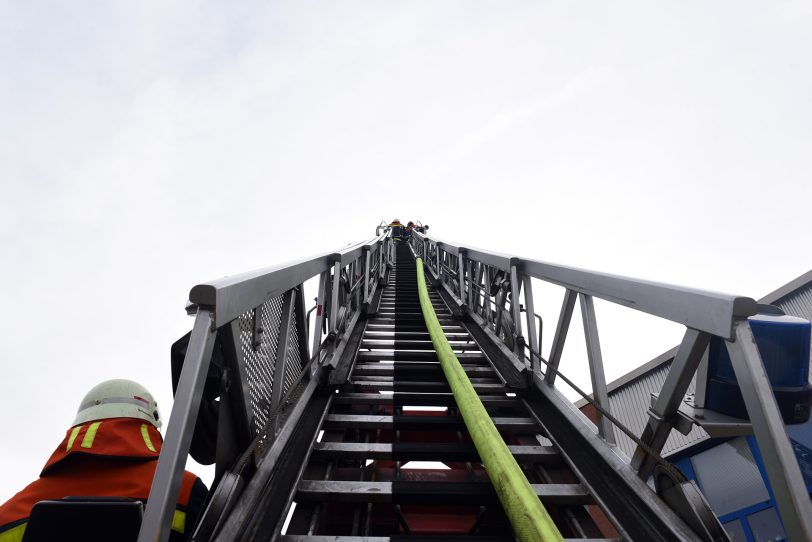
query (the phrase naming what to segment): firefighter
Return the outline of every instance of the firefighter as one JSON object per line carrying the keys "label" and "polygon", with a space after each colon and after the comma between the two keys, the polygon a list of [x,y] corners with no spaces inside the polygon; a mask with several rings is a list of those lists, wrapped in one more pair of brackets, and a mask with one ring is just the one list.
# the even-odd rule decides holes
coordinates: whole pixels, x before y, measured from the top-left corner
{"label": "firefighter", "polygon": [[403,234],[403,239],[404,239],[408,240],[411,236],[413,229],[414,231],[415,225],[413,221],[408,221],[407,225]]}
{"label": "firefighter", "polygon": [[396,242],[401,241],[403,234],[404,228],[403,224],[399,221],[400,220],[396,218],[388,225],[392,233],[392,239]]}
{"label": "firefighter", "polygon": [[[156,401],[146,388],[133,381],[118,379],[103,382],[91,389],[82,401],[71,427],[40,473],[40,477],[0,507],[0,542],[21,542],[32,506],[41,500],[53,500],[71,496],[114,497],[130,498],[147,501],[163,438],[158,430],[162,423]],[[183,474],[178,502],[172,521],[171,541],[188,540],[207,494],[206,486],[198,477],[188,471]]]}

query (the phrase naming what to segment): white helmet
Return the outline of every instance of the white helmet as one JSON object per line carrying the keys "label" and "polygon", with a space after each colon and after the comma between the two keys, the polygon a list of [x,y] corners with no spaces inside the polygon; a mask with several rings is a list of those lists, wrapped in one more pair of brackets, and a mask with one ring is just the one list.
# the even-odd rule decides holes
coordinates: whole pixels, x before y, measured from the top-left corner
{"label": "white helmet", "polygon": [[144,387],[136,382],[124,379],[116,379],[103,382],[94,387],[86,394],[81,403],[72,427],[89,421],[114,418],[135,418],[147,421],[158,429],[162,424],[157,404],[151,393]]}

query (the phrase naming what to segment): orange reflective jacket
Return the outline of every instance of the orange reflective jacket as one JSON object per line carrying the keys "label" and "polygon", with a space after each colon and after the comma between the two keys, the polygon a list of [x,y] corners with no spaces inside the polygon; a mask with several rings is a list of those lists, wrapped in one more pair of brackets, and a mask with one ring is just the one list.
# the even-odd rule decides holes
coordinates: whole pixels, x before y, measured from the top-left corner
{"label": "orange reflective jacket", "polygon": [[[0,542],[17,542],[22,539],[27,519],[34,504],[42,500],[59,499],[70,496],[114,497],[132,498],[147,501],[163,438],[155,427],[138,419],[128,418],[116,418],[87,423],[71,428],[45,465],[39,479],[30,484],[0,507]],[[205,497],[205,487],[193,473],[184,472],[176,510],[171,529],[187,538]],[[192,516],[187,525],[187,512]]]}

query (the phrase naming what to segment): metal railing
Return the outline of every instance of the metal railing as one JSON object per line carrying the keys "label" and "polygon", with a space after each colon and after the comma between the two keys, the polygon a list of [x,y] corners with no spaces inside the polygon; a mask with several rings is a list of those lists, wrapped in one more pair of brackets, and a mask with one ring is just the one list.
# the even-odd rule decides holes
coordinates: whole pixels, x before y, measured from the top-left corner
{"label": "metal railing", "polygon": [[[595,297],[685,325],[685,335],[639,442],[631,467],[644,479],[651,473],[677,416],[677,410],[712,335],[722,337],[727,344],[784,524],[791,539],[812,539],[812,508],[747,319],[759,310],[752,298],[719,294],[593,272],[461,246],[413,232],[408,244],[424,261],[431,277],[466,317],[503,346],[531,389],[552,390],[560,373],[561,356],[576,302],[580,301],[593,393],[591,400],[598,408],[597,434],[609,446],[613,441],[613,429],[593,301]],[[394,258],[394,243],[384,227],[376,238],[336,251],[195,286],[189,294],[197,312],[138,542],[166,541],[216,342],[224,352],[228,374],[222,378],[221,408],[229,407],[232,428],[218,427],[218,435],[233,433],[237,444],[221,459],[218,441],[218,471],[227,463],[250,464],[251,484],[243,492],[252,492],[279,457],[282,444],[316,388],[321,370],[335,363]],[[533,294],[533,279],[563,287],[564,296],[548,358],[543,358]],[[310,280],[318,281],[314,326],[309,327],[303,287]]]}
{"label": "metal railing", "polygon": [[[529,385],[537,388],[554,387],[560,372],[561,359],[576,301],[580,302],[593,397],[585,396],[597,409],[597,433],[609,446],[614,443],[614,419],[611,415],[593,299],[597,298],[684,325],[686,331],[659,396],[649,411],[649,420],[640,437],[632,436],[638,444],[630,465],[642,479],[647,479],[653,472],[667,438],[677,419],[678,409],[713,335],[725,340],[746,405],[785,528],[791,540],[812,540],[812,505],[747,319],[759,311],[758,304],[751,298],[699,290],[606,274],[492,252],[439,240],[414,231],[408,242],[416,255],[421,257],[435,282],[444,289],[458,309],[512,352]],[[548,358],[542,357],[532,286],[533,279],[565,288],[564,296]]]}
{"label": "metal railing", "polygon": [[[333,252],[321,254],[286,264],[228,277],[195,286],[190,293],[191,311],[196,310],[196,317],[138,540],[144,542],[168,539],[172,519],[216,340],[222,345],[229,377],[224,377],[219,406],[229,410],[228,428],[218,427],[218,434],[228,432],[236,436],[228,441],[242,442],[221,460],[218,441],[218,472],[243,456],[251,455],[257,468],[254,477],[261,475],[265,466],[274,461],[274,445],[281,436],[280,420],[300,415],[297,403],[305,402],[314,387],[318,370],[331,363],[342,343],[351,333],[379,285],[392,256],[392,241],[387,230],[373,239]],[[313,328],[309,328],[304,289],[305,283],[312,279],[319,281]]]}

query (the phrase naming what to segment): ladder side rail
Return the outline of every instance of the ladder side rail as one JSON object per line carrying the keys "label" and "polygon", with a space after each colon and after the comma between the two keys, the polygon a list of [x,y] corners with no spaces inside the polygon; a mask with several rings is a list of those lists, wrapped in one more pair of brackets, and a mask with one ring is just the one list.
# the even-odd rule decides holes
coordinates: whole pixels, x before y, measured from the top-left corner
{"label": "ladder side rail", "polygon": [[496,266],[509,274],[513,265],[529,276],[643,312],[682,324],[686,326],[731,340],[733,336],[734,319],[755,315],[758,311],[758,303],[752,298],[696,289],[553,264],[536,260],[511,256],[436,240],[436,243],[446,251],[455,255],[462,249],[470,258]]}
{"label": "ladder side rail", "polygon": [[734,372],[742,389],[742,394],[765,465],[781,518],[789,540],[812,540],[812,505],[803,476],[790,441],[749,323],[745,318],[735,323],[735,339],[726,343],[732,361]]}
{"label": "ladder side rail", "polygon": [[[231,337],[236,341],[242,337],[243,344],[227,345],[226,350],[266,348],[273,353],[266,379],[276,382],[267,389],[269,415],[274,411],[272,404],[282,401],[280,386],[286,385],[286,360],[299,358],[308,351],[306,323],[302,310],[293,309],[297,295],[304,296],[302,284],[312,278],[319,277],[318,311],[313,336],[313,357],[317,361],[307,371],[314,371],[324,354],[321,338],[321,327],[324,317],[335,327],[341,308],[348,322],[356,323],[359,306],[352,308],[352,295],[346,295],[332,306],[330,313],[325,310],[327,283],[331,269],[339,271],[356,266],[365,253],[372,249],[381,249],[389,244],[389,232],[375,238],[340,250],[199,284],[191,289],[188,300],[197,307],[197,314],[169,421],[165,438],[139,537],[140,542],[167,541],[172,516],[195,425],[206,378],[218,329],[228,326]],[[277,330],[264,330],[259,320],[263,316],[263,304],[285,297],[285,311],[279,318]],[[246,371],[235,371],[232,377],[240,381],[233,384],[245,392],[250,386],[246,380],[250,377]],[[272,331],[282,334],[281,344],[263,340],[263,334]],[[249,332],[242,331],[237,322],[246,318],[253,319],[253,332],[248,321]],[[256,428],[255,419],[242,420],[243,425]],[[251,416],[249,404],[240,410],[243,416]],[[290,347],[294,334],[299,346],[294,352]],[[343,335],[351,333],[352,329],[345,329]],[[242,363],[238,358],[232,365]],[[359,274],[358,285],[363,282]],[[311,376],[303,373],[302,378]]]}
{"label": "ladder side rail", "polygon": [[[511,273],[511,298],[518,301],[519,288],[517,271],[525,276],[566,288],[547,370],[542,379],[536,372],[536,386],[553,386],[576,298],[580,296],[594,393],[599,404],[607,401],[592,297],[666,319],[686,326],[686,340],[678,353],[681,362],[673,365],[657,402],[649,412],[651,421],[644,431],[643,442],[654,445],[648,449],[658,454],[674,424],[670,420],[699,364],[710,335],[725,339],[743,393],[759,447],[763,450],[768,466],[768,473],[782,519],[791,538],[812,539],[812,506],[761,360],[747,317],[757,314],[758,306],[754,299],[596,272],[529,259],[514,257],[432,239],[421,235],[423,242],[433,243],[450,254],[461,254],[480,263],[487,263]],[[652,465],[650,457],[638,450],[634,465],[644,477]],[[504,343],[509,335],[500,331],[507,313],[497,300],[496,333]],[[519,318],[512,318],[515,332],[512,338],[514,351],[524,363],[524,352],[516,350],[516,339],[520,337]],[[605,443],[614,440],[601,415],[599,433]],[[468,289],[474,287],[469,273]],[[460,287],[461,298],[466,284]]]}
{"label": "ladder side rail", "polygon": [[[318,378],[311,378],[305,385],[299,401],[294,404],[274,440],[268,444],[266,451],[254,474],[238,497],[230,513],[219,519],[221,527],[218,531],[214,533],[211,539],[220,542],[242,540],[247,538],[243,536],[244,531],[253,522],[257,521],[257,505],[266,498],[268,481],[273,475],[278,462],[291,440],[295,435],[298,424],[302,421],[302,415],[306,411],[309,401],[314,395],[318,386]],[[315,367],[316,375],[321,371],[321,367]]]}
{"label": "ladder side rail", "polygon": [[168,539],[191,440],[215,341],[216,331],[213,325],[212,312],[200,309],[197,314],[184,361],[165,437],[152,483],[144,516],[138,537],[138,542],[153,542],[157,540],[164,542]]}
{"label": "ladder side rail", "polygon": [[230,321],[247,311],[260,305],[268,299],[281,294],[317,275],[336,261],[343,262],[351,261],[359,253],[363,251],[364,242],[336,252],[324,253],[282,264],[235,275],[199,284],[193,287],[189,295],[189,300],[200,307],[213,307],[215,320],[218,324]]}

